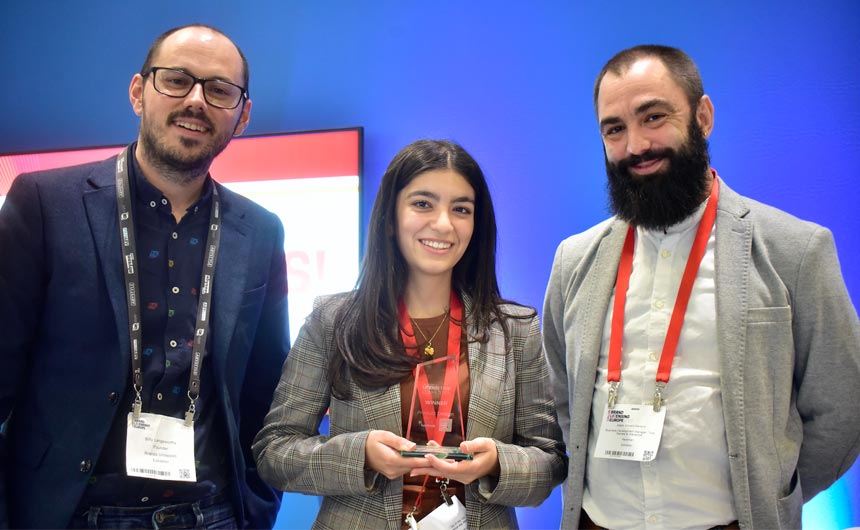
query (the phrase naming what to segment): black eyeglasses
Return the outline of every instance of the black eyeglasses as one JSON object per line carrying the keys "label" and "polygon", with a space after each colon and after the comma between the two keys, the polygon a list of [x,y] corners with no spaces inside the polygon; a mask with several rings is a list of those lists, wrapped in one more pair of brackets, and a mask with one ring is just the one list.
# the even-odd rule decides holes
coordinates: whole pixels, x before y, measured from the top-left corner
{"label": "black eyeglasses", "polygon": [[243,99],[248,97],[246,89],[238,85],[218,79],[202,79],[195,77],[184,71],[176,69],[160,67],[152,67],[142,73],[143,77],[152,73],[153,87],[160,93],[170,97],[181,98],[187,96],[198,82],[202,86],[204,98],[208,104],[218,108],[227,109],[235,109]]}

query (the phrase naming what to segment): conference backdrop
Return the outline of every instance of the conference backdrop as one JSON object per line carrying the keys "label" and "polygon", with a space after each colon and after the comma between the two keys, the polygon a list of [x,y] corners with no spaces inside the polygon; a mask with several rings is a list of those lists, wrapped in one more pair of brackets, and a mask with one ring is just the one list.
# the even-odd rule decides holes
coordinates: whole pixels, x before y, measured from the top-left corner
{"label": "conference backdrop", "polygon": [[[253,109],[248,134],[364,126],[362,228],[366,224],[379,179],[390,158],[405,144],[420,137],[447,138],[462,143],[481,163],[489,179],[499,221],[499,272],[504,296],[540,308],[555,247],[564,238],[607,217],[603,157],[591,100],[594,76],[609,57],[622,48],[641,43],[660,43],[682,47],[697,61],[717,113],[711,144],[713,166],[734,190],[831,228],[855,308],[860,298],[860,224],[857,211],[860,150],[860,3],[855,0],[781,1],[511,1],[427,2],[331,0],[146,2],[32,0],[4,3],[0,11],[0,61],[3,89],[0,93],[0,151],[7,152],[117,144],[135,139],[138,123],[126,96],[131,76],[139,69],[151,40],[166,28],[198,21],[223,28],[243,49],[250,62]],[[860,525],[860,463],[849,474],[805,506],[804,521],[808,528],[837,529]],[[280,528],[308,528],[319,502],[313,497],[286,494]],[[518,510],[523,528],[557,528],[561,508],[558,490],[541,507]]]}

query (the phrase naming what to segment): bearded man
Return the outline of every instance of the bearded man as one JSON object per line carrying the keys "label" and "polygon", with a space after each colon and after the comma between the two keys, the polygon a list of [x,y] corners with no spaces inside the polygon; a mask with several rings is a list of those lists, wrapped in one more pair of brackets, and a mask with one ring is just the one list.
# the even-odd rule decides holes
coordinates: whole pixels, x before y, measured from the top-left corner
{"label": "bearded man", "polygon": [[570,453],[569,474],[564,487],[562,528],[800,528],[802,504],[829,486],[851,467],[860,452],[860,417],[848,404],[860,401],[860,323],[845,286],[830,231],[733,192],[710,165],[707,140],[714,126],[714,105],[704,92],[698,69],[688,55],[673,47],[646,45],[621,51],[606,64],[595,82],[594,103],[604,147],[612,218],[563,241],[557,250],[545,297],[543,335],[561,427]]}

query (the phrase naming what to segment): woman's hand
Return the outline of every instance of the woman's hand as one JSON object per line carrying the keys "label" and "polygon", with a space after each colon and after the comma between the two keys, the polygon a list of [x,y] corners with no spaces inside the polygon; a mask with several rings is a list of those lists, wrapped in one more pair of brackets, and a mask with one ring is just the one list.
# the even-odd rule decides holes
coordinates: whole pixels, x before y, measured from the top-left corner
{"label": "woman's hand", "polygon": [[365,463],[366,467],[380,473],[391,480],[398,478],[418,468],[423,468],[431,466],[430,462],[422,458],[408,457],[401,456],[400,451],[412,450],[417,444],[385,430],[373,430],[368,433],[365,451]]}
{"label": "woman's hand", "polygon": [[487,476],[497,476],[501,473],[496,446],[492,439],[482,437],[462,442],[459,447],[462,452],[473,454],[473,460],[456,461],[442,460],[431,454],[426,455],[424,459],[431,463],[431,467],[422,467],[413,469],[410,475],[429,475],[443,477],[463,483],[468,484],[480,478]]}

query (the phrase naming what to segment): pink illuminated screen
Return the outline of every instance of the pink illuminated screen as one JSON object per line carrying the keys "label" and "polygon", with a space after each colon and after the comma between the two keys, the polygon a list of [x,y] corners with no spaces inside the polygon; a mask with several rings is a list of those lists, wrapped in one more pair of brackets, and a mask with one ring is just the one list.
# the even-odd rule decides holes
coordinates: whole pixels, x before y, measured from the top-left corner
{"label": "pink illuminated screen", "polygon": [[[359,215],[361,129],[331,130],[235,138],[209,169],[212,177],[234,191],[251,199],[279,216],[285,227],[285,248],[288,270],[290,327],[293,340],[312,307],[314,296],[347,290],[353,287],[358,273],[360,220]],[[124,146],[6,155],[0,155],[0,208],[13,180],[20,173],[50,169],[101,160],[117,154]]]}

